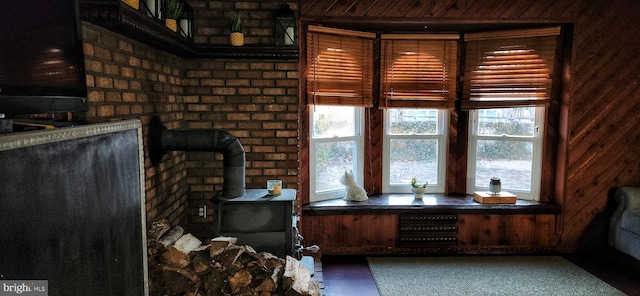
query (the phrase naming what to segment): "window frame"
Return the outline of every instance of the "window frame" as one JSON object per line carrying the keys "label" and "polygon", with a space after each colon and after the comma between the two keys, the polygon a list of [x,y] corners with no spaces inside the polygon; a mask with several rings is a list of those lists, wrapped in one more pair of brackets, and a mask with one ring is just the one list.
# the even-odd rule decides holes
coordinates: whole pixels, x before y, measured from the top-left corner
{"label": "window frame", "polygon": [[472,194],[476,191],[488,191],[489,187],[489,179],[486,180],[486,185],[476,186],[477,160],[477,140],[511,141],[515,141],[528,142],[532,143],[531,177],[530,181],[531,187],[529,191],[525,191],[517,189],[505,187],[503,181],[502,191],[507,191],[516,194],[519,199],[532,200],[536,201],[540,200],[542,168],[542,162],[546,121],[546,108],[541,106],[534,107],[535,112],[534,121],[534,135],[532,136],[478,135],[478,128],[479,127],[478,120],[479,112],[483,110],[494,110],[498,108],[480,109],[469,111],[469,132],[467,159],[467,194]]}
{"label": "window frame", "polygon": [[316,144],[321,143],[326,143],[344,141],[353,141],[356,156],[353,160],[352,172],[357,183],[363,186],[364,180],[364,149],[365,145],[364,136],[364,129],[365,125],[364,120],[364,107],[350,106],[343,106],[354,108],[354,125],[353,127],[354,135],[350,136],[314,137],[313,131],[314,123],[314,106],[310,106],[309,119],[310,126],[309,131],[309,198],[311,202],[331,199],[342,198],[346,195],[346,188],[330,190],[322,192],[317,192],[316,189]]}
{"label": "window frame", "polygon": [[[417,110],[437,110],[437,129],[435,134],[416,134],[394,135],[390,134],[390,113],[392,109],[409,109],[407,108],[387,108],[384,110],[383,141],[382,166],[382,192],[389,193],[411,193],[409,181],[405,184],[391,184],[390,181],[391,168],[390,159],[391,152],[390,143],[392,139],[405,139],[409,140],[416,139],[434,139],[438,141],[438,146],[437,184],[427,184],[427,193],[444,193],[445,189],[447,155],[449,124],[449,110],[426,108],[413,108]],[[409,172],[406,177],[408,181],[414,176]],[[426,180],[417,180],[422,184]]]}

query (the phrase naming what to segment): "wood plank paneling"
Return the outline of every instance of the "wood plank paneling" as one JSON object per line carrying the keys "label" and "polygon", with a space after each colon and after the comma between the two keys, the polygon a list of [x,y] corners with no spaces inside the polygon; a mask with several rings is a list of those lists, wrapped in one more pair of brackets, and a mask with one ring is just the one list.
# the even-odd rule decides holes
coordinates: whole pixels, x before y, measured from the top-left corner
{"label": "wood plank paneling", "polygon": [[329,16],[329,13],[335,4],[341,1],[335,0],[312,0],[310,1],[301,1],[300,8],[301,16]]}
{"label": "wood plank paneling", "polygon": [[405,17],[411,18],[416,17],[426,17],[430,16],[428,14],[432,6],[436,4],[436,1],[414,1],[407,11],[405,11],[402,15]]}
{"label": "wood plank paneling", "polygon": [[460,248],[487,247],[506,247],[527,248],[552,247],[556,245],[557,241],[555,231],[555,215],[535,215],[531,214],[499,215],[466,215],[459,215],[459,223],[458,244]]}
{"label": "wood plank paneling", "polygon": [[371,163],[365,167],[370,170],[365,172],[365,180],[366,190],[369,194],[379,192],[381,192],[381,188],[377,188],[376,184],[382,184],[382,149],[383,143],[382,139],[383,131],[383,124],[371,124],[371,122],[381,123],[383,111],[378,109],[374,110],[368,108],[366,116],[366,128],[365,137],[370,140],[370,146],[365,147],[365,159],[371,159]]}
{"label": "wood plank paneling", "polygon": [[[309,17],[316,19],[335,16],[354,19],[361,22],[402,21],[409,23],[479,24],[512,22],[519,23],[570,23],[574,29],[572,46],[570,50],[571,64],[563,74],[565,82],[563,93],[570,105],[556,116],[565,113],[567,117],[558,123],[561,129],[555,132],[560,139],[560,161],[566,161],[566,169],[556,172],[556,196],[549,197],[564,207],[558,230],[561,237],[561,250],[574,250],[589,234],[585,233],[588,225],[603,211],[607,200],[607,193],[612,187],[625,186],[640,186],[640,134],[639,121],[640,89],[638,85],[640,77],[640,37],[640,2],[633,0],[610,1],[606,0],[541,0],[537,1],[523,0],[506,1],[502,0],[469,0],[429,1],[399,0],[387,1],[357,0],[347,1],[351,8],[345,10],[345,5],[336,5],[336,1],[301,0],[301,18]],[[468,242],[500,239],[486,233],[466,238]],[[549,238],[539,238],[541,244],[546,244]],[[486,223],[498,223],[491,218],[487,218]],[[515,241],[521,241],[524,237],[510,237]],[[541,226],[538,220],[535,232]]]}
{"label": "wood plank paneling", "polygon": [[396,239],[398,235],[398,215],[326,215],[324,216],[305,216],[302,220],[302,229],[308,229],[302,232],[305,238],[303,242],[306,245],[319,245],[321,253],[328,254],[337,254],[341,252],[358,253],[367,253],[373,250],[383,250],[395,247]]}
{"label": "wood plank paneling", "polygon": [[505,233],[506,237],[506,245],[515,246],[530,245],[535,242],[536,215],[513,215],[507,217]]}
{"label": "wood plank paneling", "polygon": [[485,219],[485,217],[480,215],[459,215],[458,225],[460,229],[461,226],[465,231],[458,231],[458,245],[462,247],[468,246],[479,245],[479,239],[481,226]]}
{"label": "wood plank paneling", "polygon": [[359,10],[366,11],[365,18],[372,17],[379,18],[385,16],[391,8],[394,1],[377,1],[369,6],[363,1],[359,1],[358,7]]}
{"label": "wood plank paneling", "polygon": [[505,245],[506,241],[506,234],[505,230],[506,224],[506,217],[502,215],[459,215],[459,224],[458,243],[461,247],[470,246],[490,246]]}
{"label": "wood plank paneling", "polygon": [[422,246],[418,243],[409,247],[399,245],[399,215],[336,215],[304,216],[303,223],[304,245],[319,245],[321,254],[357,253],[362,254],[385,253],[401,253],[405,254],[431,252],[446,254],[488,252],[494,253],[509,252],[529,252],[533,250],[551,250],[557,245],[557,237],[555,231],[556,216],[552,214],[510,214],[506,215],[494,214],[487,215],[461,214],[458,218],[458,224],[457,245],[434,245],[427,242]]}

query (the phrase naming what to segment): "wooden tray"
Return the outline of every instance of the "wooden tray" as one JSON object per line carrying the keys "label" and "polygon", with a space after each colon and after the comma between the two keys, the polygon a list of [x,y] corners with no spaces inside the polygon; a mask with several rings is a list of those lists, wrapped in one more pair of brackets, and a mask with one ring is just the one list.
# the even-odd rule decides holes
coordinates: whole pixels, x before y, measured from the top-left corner
{"label": "wooden tray", "polygon": [[473,196],[474,200],[480,203],[485,204],[515,204],[517,197],[516,195],[508,192],[503,191],[497,194],[493,194],[489,192],[485,191],[479,192],[474,192]]}

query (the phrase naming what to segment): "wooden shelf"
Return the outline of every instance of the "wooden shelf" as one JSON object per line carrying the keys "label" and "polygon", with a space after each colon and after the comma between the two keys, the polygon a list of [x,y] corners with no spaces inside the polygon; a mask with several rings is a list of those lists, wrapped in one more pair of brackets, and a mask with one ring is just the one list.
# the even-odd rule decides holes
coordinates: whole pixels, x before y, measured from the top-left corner
{"label": "wooden shelf", "polygon": [[184,58],[246,58],[251,59],[255,58],[268,59],[297,59],[299,55],[297,46],[253,45],[248,45],[237,47],[228,45],[198,44],[194,43],[192,38],[185,37],[165,27],[163,20],[152,18],[140,11],[134,9],[118,0],[80,0],[80,14],[82,20],[100,26],[141,42]]}
{"label": "wooden shelf", "polygon": [[147,16],[141,12],[134,9],[123,3],[119,0],[106,1],[94,0],[80,0],[80,11],[81,19],[152,46],[182,57],[191,57],[196,55],[196,51],[194,46],[193,41],[167,28],[161,19],[155,19]]}
{"label": "wooden shelf", "polygon": [[341,199],[335,199],[310,203],[302,207],[302,216],[345,215],[367,215],[390,214],[429,214],[433,215],[440,214],[560,214],[561,210],[560,205],[526,200],[518,200],[513,204],[482,204],[475,201],[471,195],[424,194],[423,200],[415,200],[414,195],[407,193],[396,193],[394,194],[382,194],[370,195],[368,200],[363,202],[345,201]]}
{"label": "wooden shelf", "polygon": [[198,44],[197,47],[198,58],[247,58],[276,59],[297,59],[299,55],[297,46],[253,45],[235,46],[203,44]]}

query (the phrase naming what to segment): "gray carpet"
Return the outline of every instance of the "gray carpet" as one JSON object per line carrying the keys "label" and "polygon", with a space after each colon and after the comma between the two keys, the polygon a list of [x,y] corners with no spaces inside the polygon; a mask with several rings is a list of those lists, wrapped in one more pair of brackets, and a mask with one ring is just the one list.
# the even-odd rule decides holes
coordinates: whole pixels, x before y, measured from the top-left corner
{"label": "gray carpet", "polygon": [[601,280],[559,256],[461,256],[457,257],[368,257],[369,266],[381,296],[438,295],[597,295],[625,295],[625,294]]}

